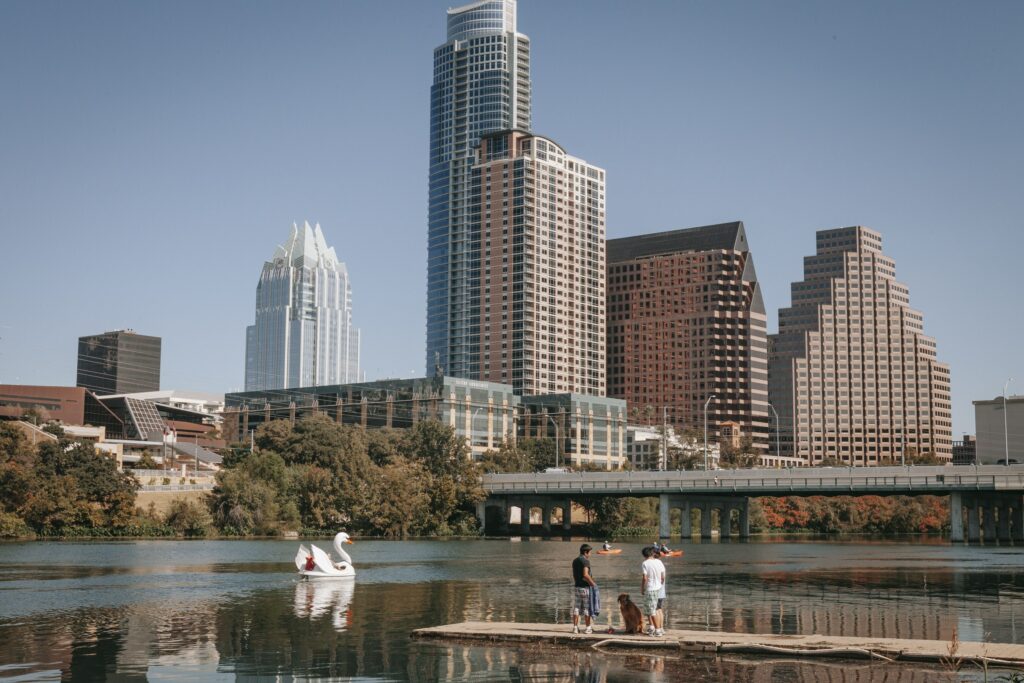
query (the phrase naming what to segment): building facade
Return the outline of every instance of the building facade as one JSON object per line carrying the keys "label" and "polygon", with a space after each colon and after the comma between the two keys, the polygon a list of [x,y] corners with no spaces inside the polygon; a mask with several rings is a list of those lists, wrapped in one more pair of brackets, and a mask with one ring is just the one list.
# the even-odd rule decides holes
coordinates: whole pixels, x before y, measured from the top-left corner
{"label": "building facade", "polygon": [[626,461],[626,430],[627,426],[626,403],[621,400],[596,396],[567,393],[561,394],[522,396],[522,413],[519,420],[518,438],[555,439],[558,465],[578,467],[585,466],[619,470]]}
{"label": "building facade", "polygon": [[479,224],[470,217],[470,182],[480,137],[486,133],[514,128],[531,130],[530,39],[516,31],[516,0],[485,0],[448,10],[446,42],[435,49],[430,120],[426,374],[433,374],[437,364],[450,376],[473,378],[478,377],[479,298],[478,275],[480,259]]}
{"label": "building facade", "polygon": [[659,422],[664,418],[677,430],[703,429],[706,404],[709,441],[750,437],[759,453],[767,450],[769,427],[766,314],[743,223],[729,223],[608,240],[607,265],[607,291],[608,395],[628,401],[634,423],[645,414]]}
{"label": "building facade", "polygon": [[107,437],[120,437],[123,431],[123,422],[116,414],[109,410],[93,392],[81,387],[40,386],[32,385],[0,385],[0,419],[9,420],[28,419],[29,415],[35,414],[34,421],[40,424],[51,420],[67,425],[103,427]]}
{"label": "building facade", "polygon": [[352,298],[349,277],[345,264],[339,261],[334,249],[328,247],[319,223],[312,229],[307,221],[301,229],[294,223],[289,238],[264,265],[257,285],[255,321],[246,331],[246,358],[245,389],[251,391],[334,384],[359,381],[360,331],[352,325]]}
{"label": "building facade", "polygon": [[77,386],[85,388],[100,396],[124,393],[160,390],[161,338],[137,334],[132,330],[127,329],[80,337],[78,343]]}
{"label": "building facade", "polygon": [[520,395],[573,393],[603,396],[605,392],[605,171],[569,155],[552,140],[520,131],[504,131],[483,136],[471,177],[470,222],[477,226],[476,266],[471,276],[475,291],[470,333],[466,338],[473,355],[467,368],[473,378],[512,385]]}
{"label": "building facade", "polygon": [[792,305],[779,311],[779,332],[769,337],[769,399],[777,412],[782,455],[805,458],[812,465],[830,457],[853,466],[899,462],[904,453],[934,453],[939,459],[950,460],[952,447],[949,367],[937,361],[935,341],[924,335],[922,314],[910,308],[908,288],[895,280],[895,261],[883,254],[881,234],[860,226],[818,231],[816,255],[804,258],[804,279],[792,285]]}
{"label": "building facade", "polygon": [[571,394],[525,397],[518,396],[511,385],[444,376],[387,380],[357,384],[296,388],[283,390],[230,393],[225,396],[223,434],[230,440],[244,440],[262,424],[275,420],[295,420],[320,413],[337,422],[372,429],[382,428],[407,429],[424,420],[435,420],[451,426],[470,446],[472,456],[478,458],[486,452],[521,438],[549,438],[556,442],[560,456],[566,464],[587,464],[609,469],[620,467],[625,455],[625,403],[612,399]]}
{"label": "building facade", "polygon": [[958,441],[954,441],[952,445],[952,459],[951,461],[953,465],[971,465],[977,463],[977,443],[975,437],[964,433],[963,439]]}
{"label": "building facade", "polygon": [[1000,396],[993,399],[974,401],[976,437],[976,462],[981,465],[994,464],[1006,464],[1008,456],[1010,464],[1024,463],[1024,396]]}

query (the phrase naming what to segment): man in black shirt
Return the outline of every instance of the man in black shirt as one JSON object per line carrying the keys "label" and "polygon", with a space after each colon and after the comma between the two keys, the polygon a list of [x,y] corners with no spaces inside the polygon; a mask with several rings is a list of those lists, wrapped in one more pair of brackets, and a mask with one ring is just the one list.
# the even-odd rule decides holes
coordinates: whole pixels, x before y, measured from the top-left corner
{"label": "man in black shirt", "polygon": [[574,583],[573,594],[573,609],[572,614],[574,635],[579,633],[579,620],[581,613],[585,618],[585,633],[593,633],[592,626],[591,589],[596,588],[596,584],[592,576],[589,556],[592,549],[588,543],[580,546],[580,555],[572,562],[572,570]]}

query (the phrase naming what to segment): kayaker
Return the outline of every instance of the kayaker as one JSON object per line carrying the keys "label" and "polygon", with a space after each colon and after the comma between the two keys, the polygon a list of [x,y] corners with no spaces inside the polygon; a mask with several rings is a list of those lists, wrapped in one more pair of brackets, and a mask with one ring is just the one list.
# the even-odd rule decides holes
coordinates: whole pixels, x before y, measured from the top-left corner
{"label": "kayaker", "polygon": [[603,549],[604,551],[608,551],[612,550],[612,546],[610,542],[606,540],[603,545]]}

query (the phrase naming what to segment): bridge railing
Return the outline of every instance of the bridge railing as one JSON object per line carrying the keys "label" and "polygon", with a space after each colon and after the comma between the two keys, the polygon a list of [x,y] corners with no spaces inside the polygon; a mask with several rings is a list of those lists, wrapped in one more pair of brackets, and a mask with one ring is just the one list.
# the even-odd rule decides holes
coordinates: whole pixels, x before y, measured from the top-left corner
{"label": "bridge railing", "polygon": [[601,494],[713,493],[741,493],[767,495],[784,495],[791,492],[808,494],[849,493],[943,492],[980,490],[989,491],[1024,491],[1024,466],[1012,466],[869,468],[834,468],[783,470],[738,470],[699,472],[638,472],[505,474],[485,475],[483,482],[485,490],[494,495],[580,493]]}

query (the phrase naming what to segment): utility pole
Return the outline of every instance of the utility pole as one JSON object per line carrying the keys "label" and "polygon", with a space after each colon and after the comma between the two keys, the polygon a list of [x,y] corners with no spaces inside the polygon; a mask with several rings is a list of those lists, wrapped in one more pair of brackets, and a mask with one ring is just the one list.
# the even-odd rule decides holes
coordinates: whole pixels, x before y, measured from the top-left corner
{"label": "utility pole", "polygon": [[668,450],[668,437],[667,406],[663,406],[663,424],[662,455],[660,459],[660,470],[667,470]]}
{"label": "utility pole", "polygon": [[704,405],[704,468],[706,472],[708,469],[708,439],[707,416],[707,411],[709,403],[716,397],[712,394],[707,399]]}
{"label": "utility pole", "polygon": [[776,456],[778,460],[780,456],[780,445],[779,447],[780,439],[780,426],[778,414],[770,402],[768,405],[772,412],[775,418],[776,426]]}
{"label": "utility pole", "polygon": [[1007,401],[1007,395],[1009,384],[1014,380],[1010,377],[1004,385],[1003,398],[1004,424],[1004,447],[1005,451],[1004,455],[1005,461],[1005,465],[1009,467],[1010,461],[1008,443],[1008,424]]}

